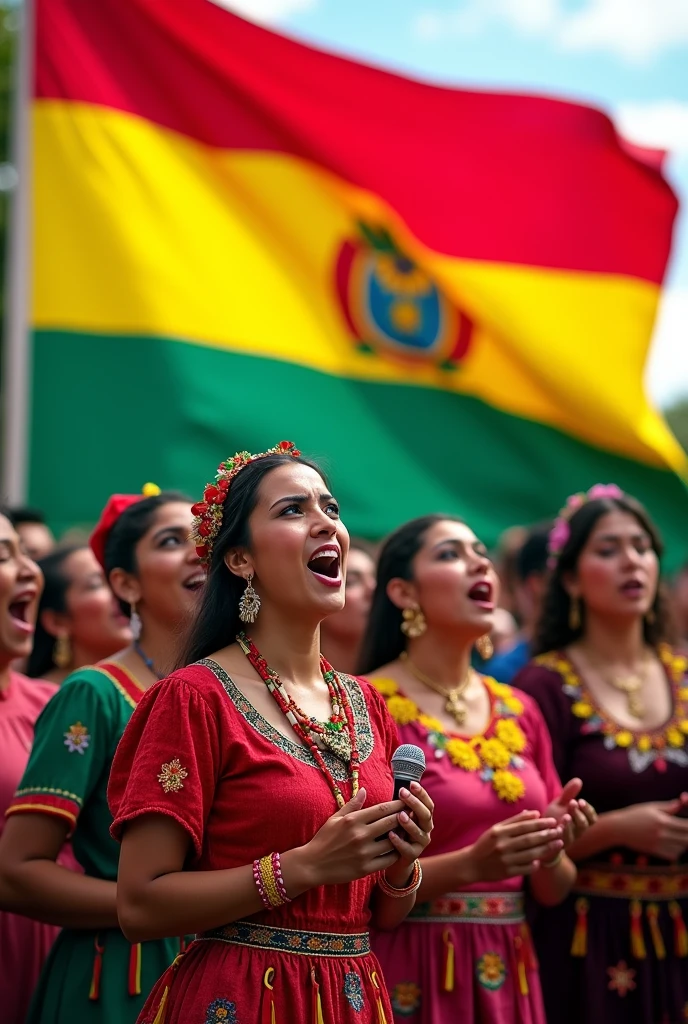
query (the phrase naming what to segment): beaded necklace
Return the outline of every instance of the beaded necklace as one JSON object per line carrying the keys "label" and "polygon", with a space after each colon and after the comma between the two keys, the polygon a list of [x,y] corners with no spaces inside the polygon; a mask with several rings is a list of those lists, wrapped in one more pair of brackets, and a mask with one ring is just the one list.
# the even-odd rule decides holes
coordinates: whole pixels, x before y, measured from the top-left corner
{"label": "beaded necklace", "polygon": [[327,766],[318,741],[341,759],[349,762],[349,778],[352,789],[352,798],[358,792],[360,755],[358,749],[353,712],[347,691],[336,673],[321,654],[320,663],[323,678],[327,686],[332,706],[332,712],[327,722],[322,723],[304,713],[286,691],[277,673],[271,669],[254,644],[244,631],[236,637],[240,648],[265,684],[301,742],[308,747],[319,768],[328,781],[338,807],[345,806],[345,798]]}
{"label": "beaded necklace", "polygon": [[159,680],[161,680],[165,677],[157,672],[152,659],[146,655],[137,638],[133,643],[134,650],[138,655],[152,674]]}

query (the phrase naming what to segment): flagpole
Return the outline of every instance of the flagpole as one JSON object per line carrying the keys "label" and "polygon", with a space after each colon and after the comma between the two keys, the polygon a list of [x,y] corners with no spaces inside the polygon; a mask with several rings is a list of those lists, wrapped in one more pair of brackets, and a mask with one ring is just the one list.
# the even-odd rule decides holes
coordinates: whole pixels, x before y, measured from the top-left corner
{"label": "flagpole", "polygon": [[11,161],[17,172],[17,183],[11,196],[9,213],[5,291],[5,339],[3,357],[3,431],[2,498],[11,504],[20,504],[26,501],[28,473],[31,361],[31,342],[29,329],[30,227],[30,107],[35,19],[34,0],[23,0],[20,12],[19,38],[15,61],[12,130]]}

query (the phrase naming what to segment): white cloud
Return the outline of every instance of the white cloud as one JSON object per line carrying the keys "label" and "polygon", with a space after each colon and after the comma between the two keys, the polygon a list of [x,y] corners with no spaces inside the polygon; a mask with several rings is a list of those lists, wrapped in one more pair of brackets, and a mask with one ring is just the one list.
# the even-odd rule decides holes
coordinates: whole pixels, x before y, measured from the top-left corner
{"label": "white cloud", "polygon": [[440,11],[428,9],[417,16],[413,25],[414,32],[420,39],[433,40],[448,35],[476,35],[495,23],[507,24],[520,34],[544,39],[560,50],[586,52],[597,50],[611,53],[630,63],[648,62],[667,50],[688,45],[688,0],[584,0],[581,7],[572,11],[564,0],[464,0],[454,8]]}
{"label": "white cloud", "polygon": [[218,5],[229,9],[242,16],[254,21],[266,24],[276,23],[291,14],[315,8],[319,0],[210,0]]}
{"label": "white cloud", "polygon": [[666,100],[644,103],[623,103],[617,109],[615,121],[621,134],[630,141],[647,146],[664,149],[673,154],[688,153],[688,103],[674,100]]}
{"label": "white cloud", "polygon": [[657,405],[665,406],[677,398],[688,395],[688,288],[665,288],[662,298],[646,375],[647,384],[651,395]]}

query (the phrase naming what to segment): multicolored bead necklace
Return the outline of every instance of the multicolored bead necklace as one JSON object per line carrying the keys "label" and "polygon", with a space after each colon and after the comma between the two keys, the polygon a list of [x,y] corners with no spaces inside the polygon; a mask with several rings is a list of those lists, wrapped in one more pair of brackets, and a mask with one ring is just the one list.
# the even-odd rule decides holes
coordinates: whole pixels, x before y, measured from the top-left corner
{"label": "multicolored bead necklace", "polygon": [[304,713],[286,691],[278,675],[267,663],[246,633],[242,632],[236,638],[240,648],[265,684],[301,742],[307,746],[321,771],[325,775],[339,808],[347,802],[322,756],[322,749],[329,749],[335,756],[349,764],[349,776],[354,797],[358,791],[360,755],[358,749],[353,712],[347,691],[336,673],[321,654],[320,663],[323,678],[327,686],[333,711],[325,723]]}

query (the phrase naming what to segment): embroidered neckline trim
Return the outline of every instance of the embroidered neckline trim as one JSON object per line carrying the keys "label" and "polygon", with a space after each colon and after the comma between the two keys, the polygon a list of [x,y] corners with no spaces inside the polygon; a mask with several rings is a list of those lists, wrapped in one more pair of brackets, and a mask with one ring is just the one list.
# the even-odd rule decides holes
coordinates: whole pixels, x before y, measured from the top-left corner
{"label": "embroidered neckline trim", "polygon": [[688,661],[685,657],[675,654],[668,645],[661,645],[657,652],[672,689],[672,711],[668,721],[654,729],[631,729],[619,724],[593,696],[569,658],[562,652],[549,652],[534,659],[534,663],[558,673],[562,680],[562,689],[572,701],[572,714],[582,721],[581,730],[583,734],[603,733],[605,747],[610,750],[618,748],[627,749],[633,771],[641,771],[652,762],[659,771],[666,770],[666,760],[688,766],[688,683],[685,679]]}
{"label": "embroidered neckline trim", "polygon": [[[208,669],[216,677],[237,710],[253,729],[283,752],[309,766],[321,771],[310,750],[292,740],[268,722],[237,686],[225,670],[216,662],[211,659],[203,659],[195,663]],[[374,748],[374,737],[367,706],[360,684],[351,676],[339,673],[340,680],[347,690],[353,710],[361,764],[368,759]],[[346,782],[348,778],[348,766],[329,751],[320,751],[332,776],[339,782]]]}
{"label": "embroidered neckline trim", "polygon": [[447,730],[439,720],[422,712],[417,704],[405,695],[397,683],[392,678],[378,678],[368,680],[383,696],[392,717],[399,725],[416,724],[426,731],[428,745],[434,748],[435,757],[439,759],[447,755],[453,765],[467,772],[479,772],[482,781],[490,784],[499,799],[514,804],[526,794],[522,778],[509,769],[521,770],[525,764],[520,756],[527,746],[527,738],[515,720],[523,714],[524,708],[522,701],[514,694],[512,688],[485,676],[481,676],[490,700],[490,719],[482,733],[473,737]]}

